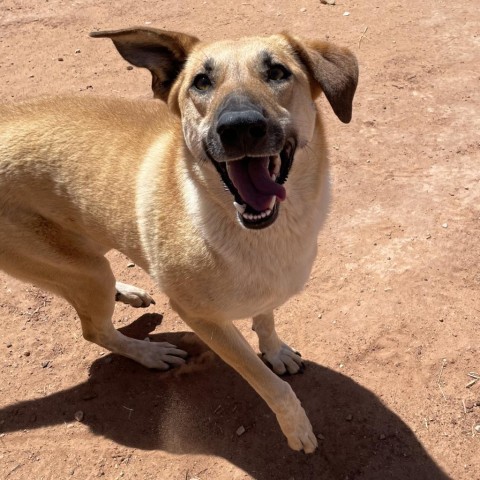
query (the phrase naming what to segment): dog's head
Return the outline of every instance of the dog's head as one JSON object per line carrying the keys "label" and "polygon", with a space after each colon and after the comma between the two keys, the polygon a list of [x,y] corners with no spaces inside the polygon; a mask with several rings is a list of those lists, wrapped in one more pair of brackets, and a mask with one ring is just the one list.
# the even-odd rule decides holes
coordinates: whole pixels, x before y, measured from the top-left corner
{"label": "dog's head", "polygon": [[150,28],[134,28],[125,30],[91,33],[95,37],[110,37],[121,55],[134,66],[150,69],[154,96],[167,102],[171,110],[181,116],[186,144],[195,158],[212,163],[233,196],[239,219],[245,227],[258,229],[272,225],[278,214],[279,204],[286,196],[284,184],[294,160],[296,149],[305,147],[313,137],[317,113],[313,100],[323,91],[340,121],[347,123],[351,120],[353,98],[357,84],[358,68],[355,57],[348,50],[320,41],[303,40],[286,34],[281,34],[268,37],[250,37],[237,40],[204,43],[189,35]]}

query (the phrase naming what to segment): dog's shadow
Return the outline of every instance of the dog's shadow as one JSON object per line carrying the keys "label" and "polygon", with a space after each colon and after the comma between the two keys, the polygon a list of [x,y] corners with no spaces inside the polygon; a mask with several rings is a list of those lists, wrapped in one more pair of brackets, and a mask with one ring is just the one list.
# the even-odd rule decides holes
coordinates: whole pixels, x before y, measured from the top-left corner
{"label": "dog's shadow", "polygon": [[[83,422],[95,433],[127,446],[141,449],[162,450],[177,454],[205,454],[223,457],[247,472],[255,479],[335,480],[362,479],[416,479],[448,479],[426,452],[413,433],[401,419],[382,404],[375,395],[345,376],[308,361],[305,374],[286,378],[300,399],[319,437],[319,449],[314,455],[306,455],[289,450],[273,414],[253,390],[239,375],[226,365],[191,333],[160,334],[162,341],[169,341],[190,352],[191,356],[187,366],[164,373],[149,370],[127,359],[112,355],[100,359],[92,364],[89,380],[73,388],[45,397],[10,405],[0,410],[0,431],[5,432],[38,428],[72,421],[76,411],[84,412]],[[147,314],[122,331],[128,335],[143,339],[161,320],[161,315]]]}

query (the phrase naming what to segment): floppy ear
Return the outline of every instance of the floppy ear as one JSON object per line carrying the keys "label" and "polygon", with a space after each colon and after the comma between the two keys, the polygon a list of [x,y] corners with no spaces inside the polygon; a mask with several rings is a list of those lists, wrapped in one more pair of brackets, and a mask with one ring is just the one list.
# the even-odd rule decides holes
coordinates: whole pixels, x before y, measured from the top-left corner
{"label": "floppy ear", "polygon": [[327,42],[312,40],[304,40],[284,34],[300,61],[306,68],[312,83],[312,96],[317,97],[323,91],[335,113],[342,122],[349,123],[352,116],[352,104],[358,80],[358,64],[355,56],[348,49],[336,46]]}
{"label": "floppy ear", "polygon": [[174,82],[181,70],[192,48],[199,40],[195,37],[186,34],[145,27],[134,27],[128,29],[112,31],[91,32],[90,36],[96,38],[110,38],[122,57],[134,66],[148,69],[152,75],[152,89],[155,97],[167,101],[170,90]]}

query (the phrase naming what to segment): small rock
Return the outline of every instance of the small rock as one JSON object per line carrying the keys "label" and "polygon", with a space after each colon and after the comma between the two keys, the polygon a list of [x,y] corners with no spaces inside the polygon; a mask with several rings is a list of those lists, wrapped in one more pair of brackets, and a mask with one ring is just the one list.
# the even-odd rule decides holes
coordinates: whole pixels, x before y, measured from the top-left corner
{"label": "small rock", "polygon": [[81,53],[81,50],[80,49],[76,49],[75,52],[75,54],[77,54]]}
{"label": "small rock", "polygon": [[474,430],[475,428],[476,432],[480,433],[480,424],[476,424],[478,425],[475,425]]}
{"label": "small rock", "polygon": [[323,440],[325,440],[325,437],[320,433],[316,435],[318,439]]}
{"label": "small rock", "polygon": [[448,228],[448,223],[443,223],[442,226],[442,228]]}
{"label": "small rock", "polygon": [[30,357],[31,353],[30,351],[25,351],[24,354],[24,356],[28,357],[29,355]]}
{"label": "small rock", "polygon": [[475,405],[475,401],[469,400],[468,399],[465,403],[465,409],[468,411],[474,410],[473,409]]}
{"label": "small rock", "polygon": [[41,364],[42,368],[46,368],[50,365],[50,361],[43,361]]}
{"label": "small rock", "polygon": [[300,12],[304,13],[308,10],[304,7],[300,9]]}
{"label": "small rock", "polygon": [[318,314],[317,317],[319,319],[323,318],[322,317],[322,314]]}
{"label": "small rock", "polygon": [[63,57],[59,57],[57,60],[60,62],[63,62],[64,61]]}
{"label": "small rock", "polygon": [[426,239],[431,239],[431,234],[427,234]]}
{"label": "small rock", "polygon": [[135,263],[131,262],[127,264],[127,268],[131,268],[135,267]]}
{"label": "small rock", "polygon": [[130,71],[133,70],[133,66],[130,65],[125,68]]}
{"label": "small rock", "polygon": [[324,4],[331,5],[335,5],[335,0],[321,0],[321,3]]}
{"label": "small rock", "polygon": [[6,346],[7,348],[11,348],[13,344],[11,342],[7,342]]}
{"label": "small rock", "polygon": [[245,433],[245,429],[244,426],[240,426],[236,431],[237,436],[241,436],[242,435]]}
{"label": "small rock", "polygon": [[76,413],[75,411],[74,417],[76,421],[81,422],[83,420],[84,416],[84,412],[82,411],[77,411]]}
{"label": "small rock", "polygon": [[351,13],[347,11],[343,13],[343,16],[349,16],[350,14]]}
{"label": "small rock", "polygon": [[346,421],[351,421],[353,420],[353,416],[354,415],[350,414],[345,417]]}

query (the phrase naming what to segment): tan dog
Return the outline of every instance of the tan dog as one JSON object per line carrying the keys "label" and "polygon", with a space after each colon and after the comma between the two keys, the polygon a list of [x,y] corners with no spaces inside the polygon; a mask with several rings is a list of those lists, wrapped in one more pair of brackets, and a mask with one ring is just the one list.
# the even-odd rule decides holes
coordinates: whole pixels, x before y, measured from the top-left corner
{"label": "tan dog", "polygon": [[[322,123],[314,99],[323,91],[340,120],[349,123],[358,72],[356,60],[349,51],[320,41],[304,41],[286,34],[207,43],[183,34],[146,28],[136,28],[112,32],[97,32],[91,36],[111,38],[122,56],[134,65],[151,70],[154,95],[168,103],[85,98],[48,100],[16,106],[3,106],[0,112],[0,267],[12,275],[33,283],[67,298],[79,314],[84,338],[149,367],[161,369],[184,363],[185,352],[167,343],[151,343],[129,338],[116,331],[111,322],[115,299],[137,306],[147,306],[154,301],[144,290],[116,282],[104,253],[113,248],[122,251],[153,276],[181,317],[220,357],[244,377],[273,410],[291,448],[313,453],[317,445],[309,420],[290,386],[276,375],[297,372],[303,368],[301,356],[277,337],[272,311],[302,289],[307,280],[316,254],[317,234],[327,212],[329,181]],[[262,362],[231,321],[251,316],[264,360],[272,366],[273,372]]]}

